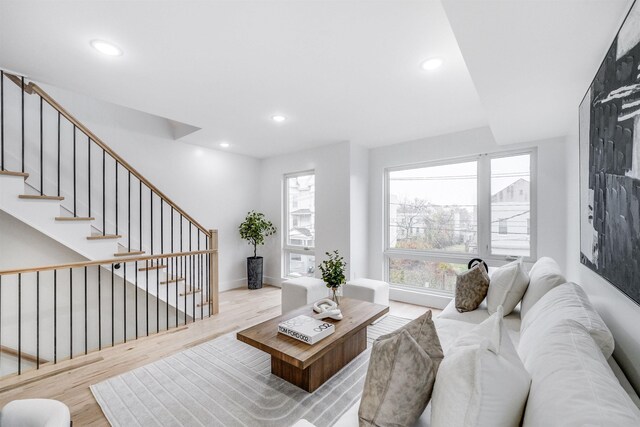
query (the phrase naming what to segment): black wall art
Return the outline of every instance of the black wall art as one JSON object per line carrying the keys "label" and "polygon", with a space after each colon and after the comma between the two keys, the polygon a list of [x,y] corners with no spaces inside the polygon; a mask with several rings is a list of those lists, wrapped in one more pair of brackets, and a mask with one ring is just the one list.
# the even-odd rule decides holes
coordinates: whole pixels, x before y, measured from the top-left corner
{"label": "black wall art", "polygon": [[640,3],[635,2],[611,46],[580,106],[580,224],[581,228],[580,257],[582,263],[606,279],[640,305],[640,8]]}

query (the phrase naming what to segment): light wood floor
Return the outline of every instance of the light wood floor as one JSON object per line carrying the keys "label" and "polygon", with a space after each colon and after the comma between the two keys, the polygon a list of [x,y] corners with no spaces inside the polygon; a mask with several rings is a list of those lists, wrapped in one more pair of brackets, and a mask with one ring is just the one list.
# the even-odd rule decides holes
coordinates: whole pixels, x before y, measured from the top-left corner
{"label": "light wood floor", "polygon": [[[267,286],[260,290],[251,291],[244,289],[231,290],[220,294],[220,314],[186,326],[117,346],[55,365],[42,367],[38,372],[32,371],[19,376],[0,381],[0,407],[15,399],[36,398],[51,398],[64,402],[70,408],[74,425],[81,426],[92,425],[99,426],[108,425],[107,421],[89,389],[91,385],[212,339],[235,330],[241,329],[266,320],[280,314],[280,288]],[[426,307],[396,302],[391,302],[390,314],[401,317],[410,318],[417,318],[426,311]]]}

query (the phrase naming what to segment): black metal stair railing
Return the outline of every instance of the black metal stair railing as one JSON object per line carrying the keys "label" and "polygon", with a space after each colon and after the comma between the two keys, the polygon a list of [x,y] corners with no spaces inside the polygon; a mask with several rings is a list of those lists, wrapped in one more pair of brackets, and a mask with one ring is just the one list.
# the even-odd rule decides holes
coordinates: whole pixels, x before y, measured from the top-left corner
{"label": "black metal stair railing", "polygon": [[[213,246],[211,249],[151,256],[143,256],[71,263],[48,266],[0,271],[0,311],[15,309],[14,325],[1,324],[4,316],[0,316],[0,352],[13,354],[16,358],[16,368],[10,373],[19,375],[29,368],[38,369],[44,364],[56,363],[108,347],[186,325],[214,314],[209,303],[215,297],[208,274],[211,268],[210,260],[218,252]],[[143,270],[146,282],[144,296],[140,295],[139,279]],[[158,261],[166,267],[167,279],[161,282]],[[172,281],[175,277],[175,300],[169,290]],[[0,371],[10,371],[1,365],[8,362],[0,357]]]}
{"label": "black metal stair railing", "polygon": [[52,363],[182,325],[218,313],[218,280],[217,231],[206,229],[142,175],[38,86],[24,77],[0,70],[0,173],[22,174],[38,197],[59,199],[63,208],[74,218],[91,220],[95,238],[125,238],[124,252],[114,253],[117,258],[61,265],[0,271],[0,355],[13,354],[17,360],[16,374],[21,374],[29,363],[36,369],[47,363]]}
{"label": "black metal stair railing", "polygon": [[[76,219],[86,212],[86,218],[93,218],[96,213],[101,217],[101,226],[94,224],[94,228],[104,237],[120,235],[123,230],[121,226],[122,216],[126,216],[126,248],[130,253],[134,247],[151,255],[165,253],[167,240],[172,242],[179,237],[173,234],[165,235],[165,211],[171,210],[171,229],[173,229],[174,211],[180,214],[180,228],[184,219],[191,237],[193,228],[197,234],[188,242],[190,247],[197,243],[197,250],[206,249],[206,240],[211,237],[209,231],[186,213],[62,107],[34,82],[26,82],[25,77],[0,71],[0,170],[9,171],[7,121],[6,110],[8,100],[19,106],[19,126],[13,125],[19,135],[12,135],[20,140],[19,156],[19,171],[38,175],[37,183],[30,179],[26,180],[42,197],[53,194],[66,199],[61,203]],[[71,171],[70,188],[65,188],[65,181],[61,179],[61,173],[66,172],[63,163],[65,154],[70,157]],[[55,189],[47,188],[47,168],[56,168]],[[13,82],[19,89],[19,98],[11,100],[7,88],[7,82]],[[26,108],[25,95],[34,96],[38,98],[38,109]],[[29,124],[37,123],[38,140],[26,137]],[[48,134],[45,129],[45,120],[47,116],[54,121],[55,131]],[[46,149],[55,149],[55,161],[47,162],[45,156]],[[93,195],[96,191],[101,192],[101,206],[96,210]],[[96,151],[101,159],[98,172],[92,162]],[[80,171],[86,179],[86,185],[82,192],[79,184]],[[138,180],[138,201],[133,200],[132,189]],[[70,140],[65,142],[63,135],[65,128],[71,132]],[[126,175],[126,188],[122,191],[121,175]],[[30,148],[37,149],[38,155],[29,157]],[[113,174],[108,172],[109,163],[113,165]],[[144,200],[144,193],[148,193],[148,201]],[[70,145],[70,153],[63,152]],[[126,203],[126,208],[122,210],[122,203]],[[131,209],[135,203],[139,209]],[[137,233],[133,228],[134,224],[138,228]],[[102,182],[96,183],[96,176]],[[36,120],[29,115],[37,115]]]}

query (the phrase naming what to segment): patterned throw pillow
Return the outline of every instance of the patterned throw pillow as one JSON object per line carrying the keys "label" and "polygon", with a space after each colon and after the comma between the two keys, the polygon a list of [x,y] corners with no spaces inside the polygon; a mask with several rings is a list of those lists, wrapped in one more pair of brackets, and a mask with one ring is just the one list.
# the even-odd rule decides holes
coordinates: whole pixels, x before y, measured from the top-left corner
{"label": "patterned throw pillow", "polygon": [[487,295],[490,279],[483,265],[479,264],[465,272],[457,275],[455,293],[455,305],[459,313],[475,310],[480,305]]}
{"label": "patterned throw pillow", "polygon": [[396,331],[380,337],[374,342],[358,414],[360,427],[412,426],[420,418],[430,400],[438,368],[443,358],[443,353],[430,310],[422,316]]}

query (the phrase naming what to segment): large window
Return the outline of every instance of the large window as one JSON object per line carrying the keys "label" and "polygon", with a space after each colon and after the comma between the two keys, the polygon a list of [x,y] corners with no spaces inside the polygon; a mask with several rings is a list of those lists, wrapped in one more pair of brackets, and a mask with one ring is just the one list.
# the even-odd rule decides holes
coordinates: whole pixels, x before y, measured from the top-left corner
{"label": "large window", "polygon": [[304,172],[285,175],[284,183],[285,207],[284,223],[282,228],[285,232],[284,241],[284,277],[290,277],[313,276],[315,267],[315,176],[313,172]]}
{"label": "large window", "polygon": [[504,261],[518,257],[529,258],[534,256],[535,246],[535,221],[532,213],[532,163],[535,157],[533,150],[513,154],[483,155],[451,162],[389,169],[386,173],[386,261],[388,280],[394,284],[450,292],[454,289],[456,273],[465,270],[469,258],[480,257],[490,262]]}

